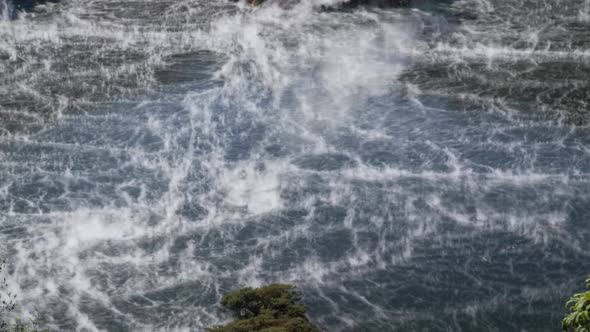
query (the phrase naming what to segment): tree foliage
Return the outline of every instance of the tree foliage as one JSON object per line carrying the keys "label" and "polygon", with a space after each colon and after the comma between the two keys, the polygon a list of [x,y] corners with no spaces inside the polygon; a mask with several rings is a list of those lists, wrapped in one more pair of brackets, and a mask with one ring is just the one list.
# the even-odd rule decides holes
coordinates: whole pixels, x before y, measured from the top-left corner
{"label": "tree foliage", "polygon": [[[590,332],[590,291],[574,294],[572,298],[566,303],[566,308],[570,311],[562,321],[562,327],[563,331],[586,332]],[[590,275],[585,282],[587,287],[590,288]]]}
{"label": "tree foliage", "polygon": [[224,296],[220,303],[221,307],[232,314],[237,319],[223,326],[216,326],[209,329],[210,332],[252,332],[256,331],[265,332],[319,332],[320,330],[309,322],[305,316],[306,310],[305,306],[299,303],[301,296],[295,287],[291,285],[279,284],[273,284],[268,286],[256,289],[248,288],[241,289],[230,293]]}
{"label": "tree foliage", "polygon": [[10,312],[14,310],[16,305],[16,295],[10,292],[6,291],[7,287],[6,278],[2,277],[2,273],[5,268],[5,263],[3,260],[0,264],[0,281],[0,332],[5,332],[9,331],[9,324],[5,320],[5,316]]}
{"label": "tree foliage", "polygon": [[31,320],[31,324],[29,324],[17,319],[12,323],[8,322],[6,316],[16,308],[16,295],[6,290],[8,285],[7,286],[6,277],[1,277],[6,266],[4,260],[0,264],[0,332],[48,332],[48,329],[41,329],[37,327],[39,324],[38,320]]}

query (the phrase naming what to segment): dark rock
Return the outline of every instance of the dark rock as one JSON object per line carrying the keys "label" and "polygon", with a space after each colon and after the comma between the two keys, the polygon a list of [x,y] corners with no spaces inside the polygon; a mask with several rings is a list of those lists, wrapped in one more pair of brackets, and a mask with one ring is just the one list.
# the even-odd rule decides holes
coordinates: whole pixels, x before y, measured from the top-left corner
{"label": "dark rock", "polygon": [[28,10],[32,10],[35,6],[49,2],[50,3],[56,3],[60,1],[58,0],[11,0],[14,6],[17,10],[23,10],[27,11]]}
{"label": "dark rock", "polygon": [[56,3],[60,0],[0,0],[0,15],[5,15],[6,12],[9,18],[13,19],[17,17],[18,12],[25,11],[29,11],[33,10],[35,6],[46,3]]}

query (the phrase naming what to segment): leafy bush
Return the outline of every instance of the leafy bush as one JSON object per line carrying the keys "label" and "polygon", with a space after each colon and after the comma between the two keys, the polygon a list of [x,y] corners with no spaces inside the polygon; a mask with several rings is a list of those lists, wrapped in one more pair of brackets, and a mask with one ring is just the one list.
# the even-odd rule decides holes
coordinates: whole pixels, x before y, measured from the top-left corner
{"label": "leafy bush", "polygon": [[[0,281],[0,332],[4,332],[8,331],[9,327],[8,323],[4,320],[4,316],[15,309],[16,303],[15,304],[16,295],[12,294],[9,292],[4,293],[7,287],[6,278],[2,278]],[[5,268],[5,262],[0,262],[0,276]]]}
{"label": "leafy bush", "polygon": [[[590,332],[590,291],[586,291],[588,292],[575,294],[566,304],[566,306],[571,312],[562,320],[562,329],[566,332],[570,330],[570,329],[575,332]],[[585,282],[587,287],[590,288],[590,275]]]}
{"label": "leafy bush", "polygon": [[279,284],[273,284],[268,286],[256,289],[248,288],[241,289],[230,293],[223,297],[220,304],[223,309],[230,312],[237,320],[229,323],[223,326],[216,326],[209,329],[210,332],[251,332],[255,331],[264,332],[319,332],[320,330],[309,322],[305,316],[306,310],[305,306],[299,303],[301,296],[295,287],[291,285]]}
{"label": "leafy bush", "polygon": [[[48,329],[41,329],[37,328],[38,322],[33,320],[32,319],[31,324],[24,323],[18,319],[12,323],[5,321],[5,316],[16,308],[16,295],[9,292],[4,292],[7,287],[6,278],[2,278],[0,281],[0,332],[48,332]],[[5,268],[5,262],[0,262],[0,276]]]}

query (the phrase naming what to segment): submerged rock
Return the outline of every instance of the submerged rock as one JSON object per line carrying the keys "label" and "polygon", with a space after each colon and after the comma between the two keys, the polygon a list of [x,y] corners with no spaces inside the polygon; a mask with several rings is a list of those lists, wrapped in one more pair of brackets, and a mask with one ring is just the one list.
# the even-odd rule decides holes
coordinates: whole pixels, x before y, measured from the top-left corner
{"label": "submerged rock", "polygon": [[56,3],[60,0],[0,0],[0,16],[6,16],[12,19],[16,18],[18,16],[18,12],[23,11],[28,11],[33,10],[35,6],[46,3]]}

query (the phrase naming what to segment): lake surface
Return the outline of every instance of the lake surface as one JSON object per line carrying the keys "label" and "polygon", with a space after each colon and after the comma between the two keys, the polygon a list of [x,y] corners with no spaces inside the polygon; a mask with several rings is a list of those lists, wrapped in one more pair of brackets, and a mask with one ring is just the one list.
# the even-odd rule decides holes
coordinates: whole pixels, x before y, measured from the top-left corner
{"label": "lake surface", "polygon": [[49,325],[64,331],[198,331],[227,319],[215,306],[222,295],[235,288],[279,282],[295,284],[303,290],[311,321],[330,331],[558,331],[565,301],[590,271],[590,0],[470,0],[421,2],[416,8],[361,8],[327,12],[311,1],[283,6],[269,4],[256,8],[221,0],[92,0],[73,0],[39,7],[16,20],[0,19],[0,257],[7,258],[9,287],[18,294],[19,314],[43,313]]}

